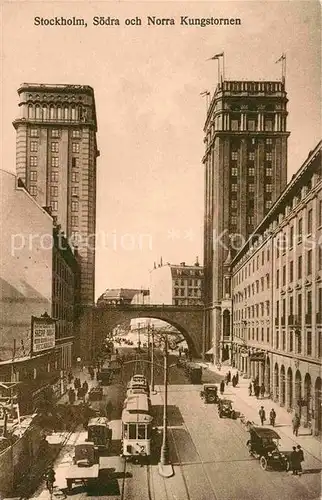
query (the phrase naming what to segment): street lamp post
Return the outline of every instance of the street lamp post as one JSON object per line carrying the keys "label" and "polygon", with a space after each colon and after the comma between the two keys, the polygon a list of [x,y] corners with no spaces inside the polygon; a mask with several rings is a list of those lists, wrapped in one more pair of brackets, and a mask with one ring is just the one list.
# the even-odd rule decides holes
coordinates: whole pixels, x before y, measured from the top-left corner
{"label": "street lamp post", "polygon": [[155,393],[154,382],[154,324],[152,324],[151,335],[152,340],[151,347],[151,394],[153,394]]}
{"label": "street lamp post", "polygon": [[139,322],[138,324],[138,348],[139,352],[141,348],[140,331],[140,326],[141,326]]}
{"label": "street lamp post", "polygon": [[166,333],[165,337],[164,356],[164,397],[163,420],[163,438],[161,450],[160,463],[163,466],[169,464],[169,456],[168,435],[168,431],[167,427],[168,425],[167,412],[168,378],[168,337]]}

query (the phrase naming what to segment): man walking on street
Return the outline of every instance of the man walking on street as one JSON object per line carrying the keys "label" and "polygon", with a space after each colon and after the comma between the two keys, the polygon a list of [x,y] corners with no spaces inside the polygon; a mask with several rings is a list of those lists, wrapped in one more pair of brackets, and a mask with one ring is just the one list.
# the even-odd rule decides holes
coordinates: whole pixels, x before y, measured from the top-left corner
{"label": "man walking on street", "polygon": [[297,445],[298,465],[298,472],[300,476],[302,473],[302,463],[304,460],[304,455],[303,450],[300,445]]}
{"label": "man walking on street", "polygon": [[296,413],[293,418],[292,421],[293,431],[293,435],[298,436],[298,432],[300,425],[300,419],[297,413]]}
{"label": "man walking on street", "polygon": [[263,406],[262,405],[259,411],[259,414],[262,427],[264,424],[265,419],[266,421],[266,416],[265,411]]}

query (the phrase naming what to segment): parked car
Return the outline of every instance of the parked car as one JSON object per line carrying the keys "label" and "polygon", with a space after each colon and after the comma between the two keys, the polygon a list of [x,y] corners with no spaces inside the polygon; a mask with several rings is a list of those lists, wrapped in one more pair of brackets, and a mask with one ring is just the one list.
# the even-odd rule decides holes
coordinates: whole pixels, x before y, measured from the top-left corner
{"label": "parked car", "polygon": [[232,401],[225,399],[219,399],[218,404],[218,414],[220,418],[225,417],[231,418],[234,419],[237,417],[235,410],[234,410],[232,405]]}
{"label": "parked car", "polygon": [[200,392],[200,396],[204,401],[206,404],[210,403],[210,404],[219,402],[218,401],[218,389],[216,385],[214,384],[204,384],[203,387],[202,391]]}
{"label": "parked car", "polygon": [[288,471],[290,468],[290,457],[291,451],[279,451],[279,443],[280,437],[276,431],[269,428],[252,426],[249,430],[250,434],[250,439],[246,442],[250,455],[259,458],[260,465],[263,470],[267,470],[268,468],[277,469],[279,468]]}

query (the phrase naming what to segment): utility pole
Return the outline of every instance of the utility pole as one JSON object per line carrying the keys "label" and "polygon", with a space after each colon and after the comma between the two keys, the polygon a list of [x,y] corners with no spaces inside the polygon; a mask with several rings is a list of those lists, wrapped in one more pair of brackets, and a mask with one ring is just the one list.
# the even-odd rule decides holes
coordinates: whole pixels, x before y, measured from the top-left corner
{"label": "utility pole", "polygon": [[165,333],[164,358],[164,398],[163,421],[163,439],[162,443],[161,452],[160,463],[163,465],[168,465],[169,461],[168,431],[167,406],[168,384],[168,337]]}
{"label": "utility pole", "polygon": [[151,335],[152,339],[151,348],[151,390],[151,394],[155,394],[154,381],[154,324],[152,324]]}

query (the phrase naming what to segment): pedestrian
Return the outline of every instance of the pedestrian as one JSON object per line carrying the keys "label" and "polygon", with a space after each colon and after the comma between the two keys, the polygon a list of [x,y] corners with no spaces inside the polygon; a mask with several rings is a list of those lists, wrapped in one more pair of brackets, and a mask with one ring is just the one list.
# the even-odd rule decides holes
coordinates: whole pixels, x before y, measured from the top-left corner
{"label": "pedestrian", "polygon": [[86,380],[85,380],[82,385],[82,387],[84,391],[84,396],[88,391],[88,384]]}
{"label": "pedestrian", "polygon": [[304,454],[303,450],[300,445],[297,445],[298,463],[298,469],[299,475],[301,475],[303,471],[302,470],[302,462],[304,462]]}
{"label": "pedestrian", "polygon": [[68,382],[70,385],[73,379],[73,375],[71,371],[69,371],[68,376]]}
{"label": "pedestrian", "polygon": [[259,411],[259,413],[261,424],[262,425],[264,425],[264,421],[266,420],[266,416],[265,411],[263,406],[262,405]]}
{"label": "pedestrian", "polygon": [[260,387],[260,390],[261,398],[264,398],[265,392],[265,386],[263,382]]}
{"label": "pedestrian", "polygon": [[252,385],[251,381],[248,388],[249,394],[249,396],[252,396]]}
{"label": "pedestrian", "polygon": [[68,396],[69,402],[71,405],[74,404],[76,398],[75,391],[71,386],[68,392]]}
{"label": "pedestrian", "polygon": [[254,385],[254,393],[257,399],[259,399],[260,388],[259,387],[255,382]]}
{"label": "pedestrian", "polygon": [[77,399],[79,400],[83,400],[85,395],[84,390],[81,386],[79,389],[78,387],[77,394]]}
{"label": "pedestrian", "polygon": [[300,425],[300,419],[297,413],[296,412],[292,420],[293,434],[293,435],[298,436],[298,432]]}
{"label": "pedestrian", "polygon": [[225,383],[223,379],[220,383],[220,391],[221,395],[223,395],[225,388]]}
{"label": "pedestrian", "polygon": [[229,370],[227,374],[228,383],[232,382],[231,381],[231,373]]}
{"label": "pedestrian", "polygon": [[239,379],[239,374],[237,370],[235,377],[236,381],[236,385],[238,385]]}
{"label": "pedestrian", "polygon": [[229,378],[227,373],[225,379],[226,386],[227,385],[228,387],[229,382]]}
{"label": "pedestrian", "polygon": [[274,427],[275,425],[276,417],[276,413],[274,409],[272,408],[270,412],[270,425]]}
{"label": "pedestrian", "polygon": [[293,449],[290,455],[290,462],[293,475],[298,475],[298,474],[301,469],[300,455],[299,454],[295,446],[293,446]]}
{"label": "pedestrian", "polygon": [[234,374],[232,378],[232,384],[234,388],[236,385],[236,378]]}

